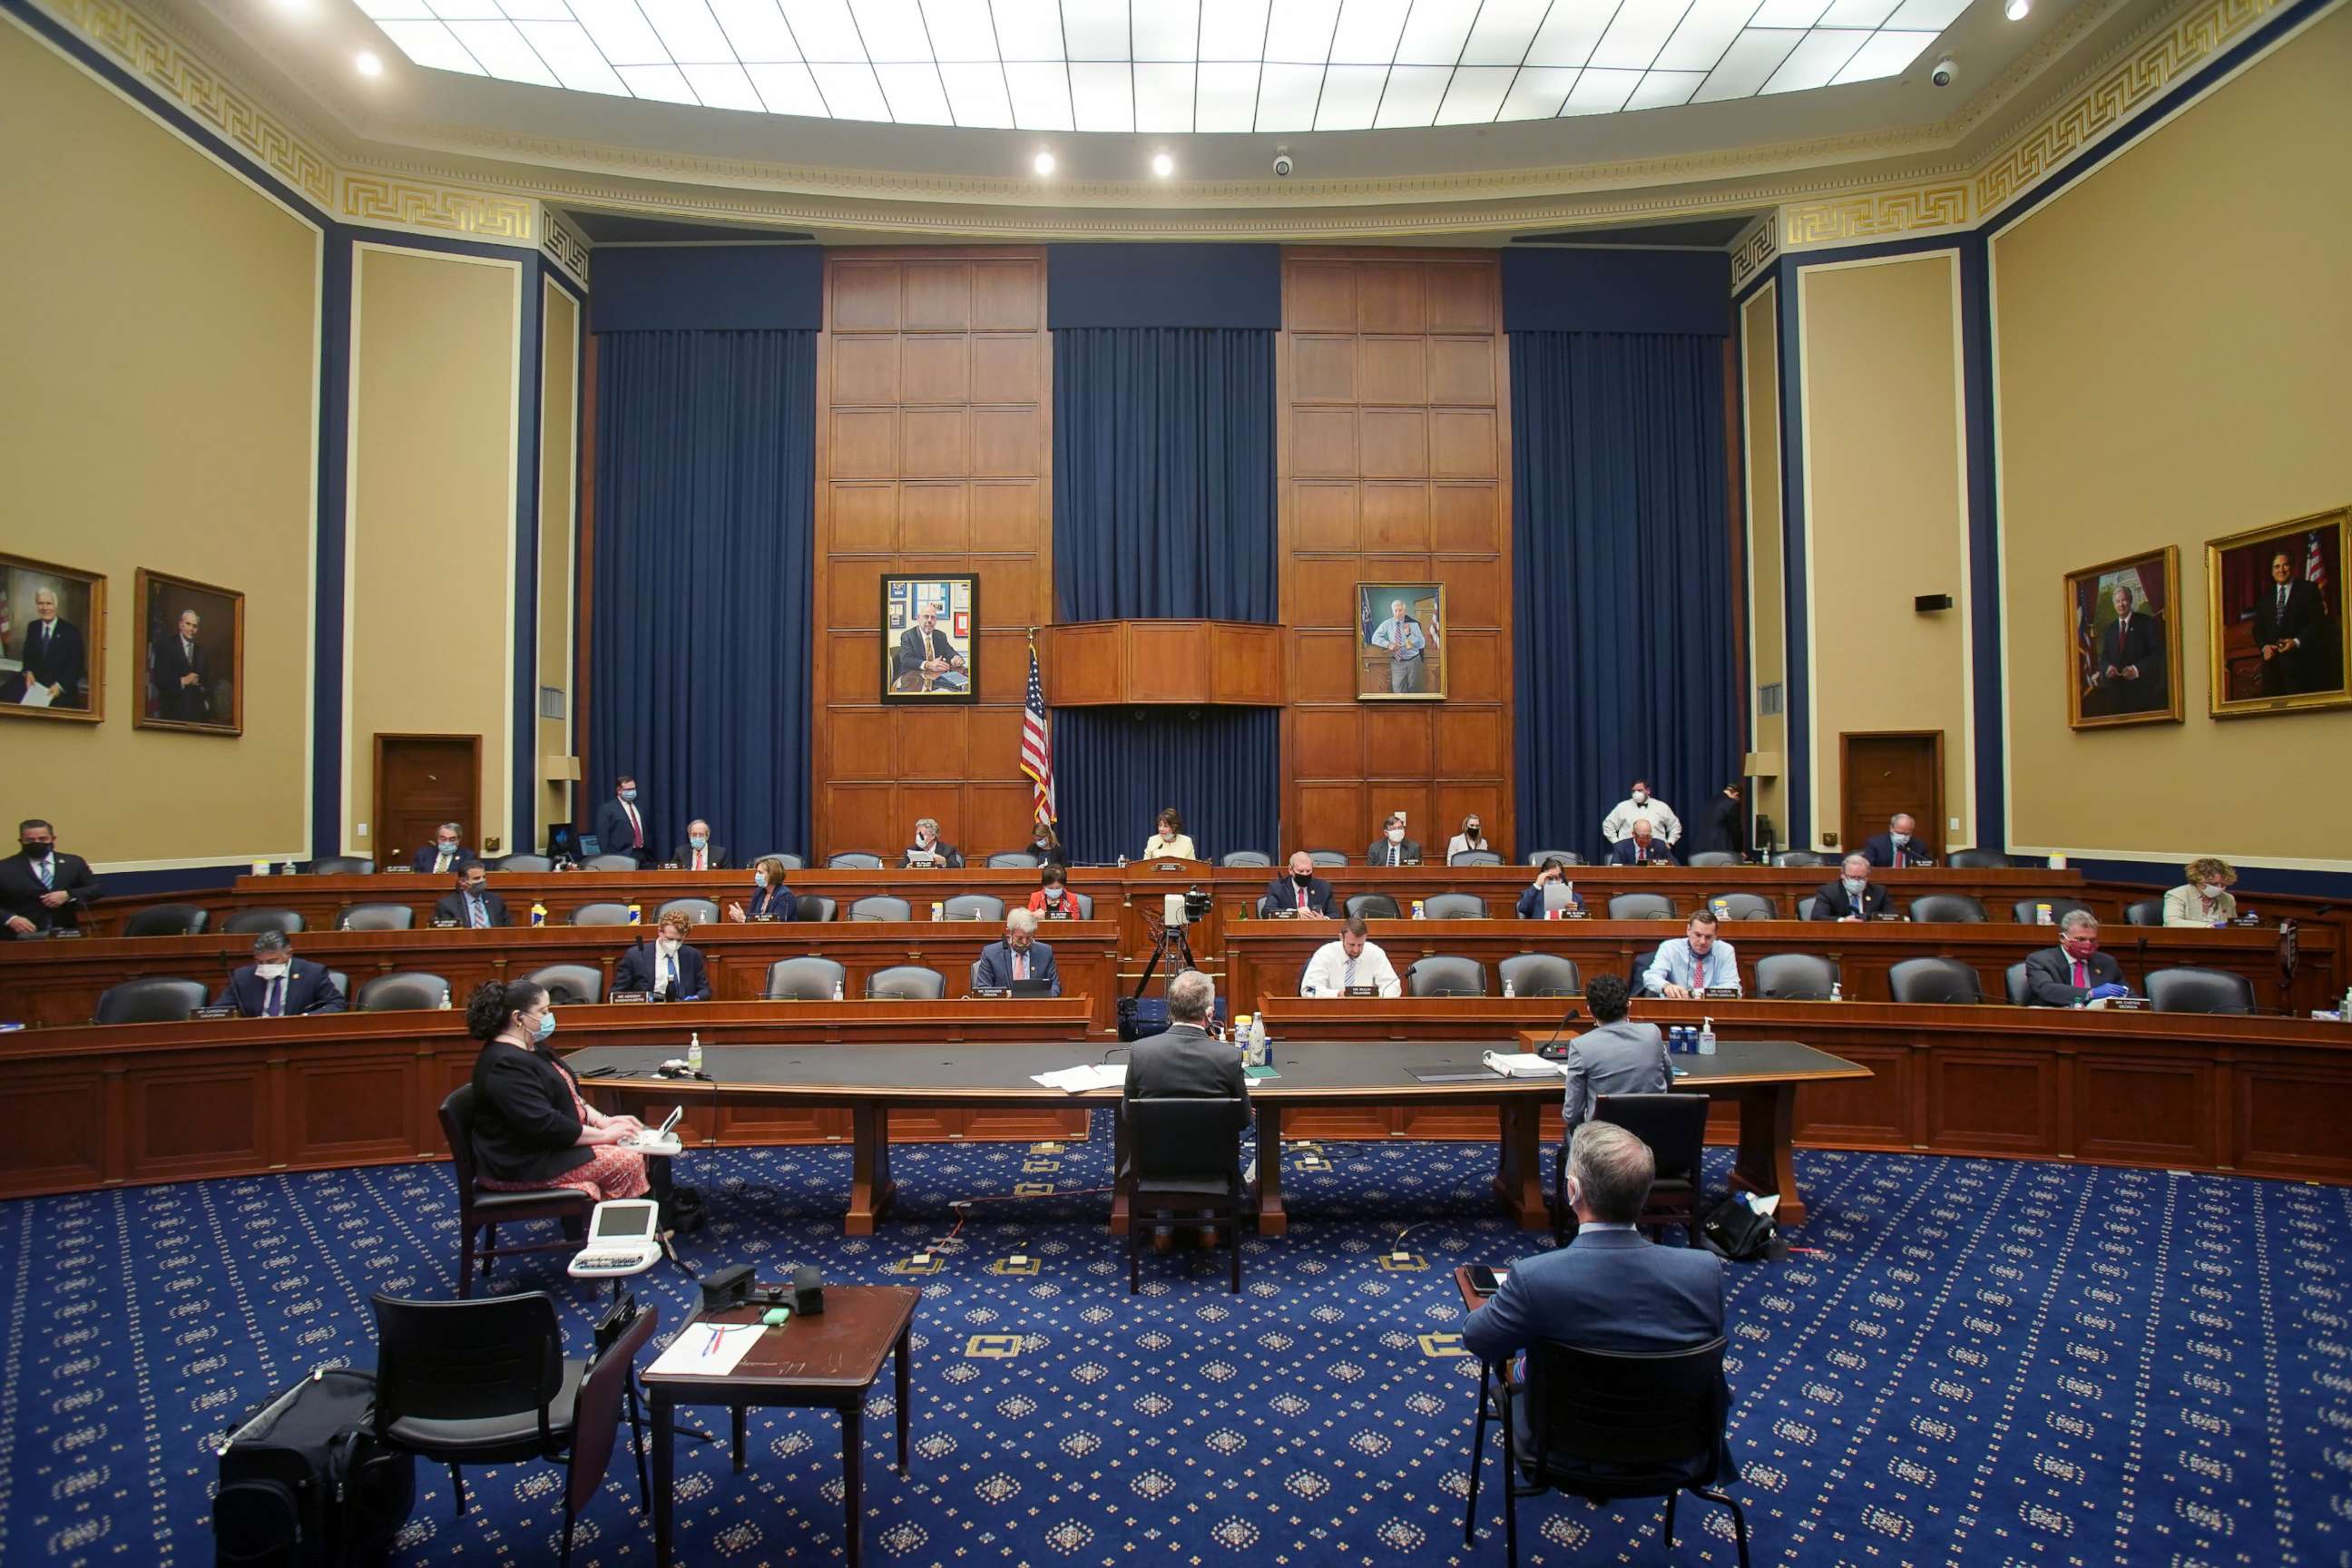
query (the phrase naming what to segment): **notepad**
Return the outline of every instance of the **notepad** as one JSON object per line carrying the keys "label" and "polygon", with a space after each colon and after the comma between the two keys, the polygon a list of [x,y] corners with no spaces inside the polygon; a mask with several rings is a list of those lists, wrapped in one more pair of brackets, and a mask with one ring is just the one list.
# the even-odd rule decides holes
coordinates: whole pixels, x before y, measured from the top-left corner
{"label": "notepad", "polygon": [[1085,1065],[1032,1076],[1032,1080],[1045,1087],[1074,1094],[1123,1086],[1126,1064],[1097,1064]]}
{"label": "notepad", "polygon": [[764,1330],[759,1322],[728,1325],[691,1322],[646,1371],[650,1373],[721,1375],[731,1373],[754,1345]]}

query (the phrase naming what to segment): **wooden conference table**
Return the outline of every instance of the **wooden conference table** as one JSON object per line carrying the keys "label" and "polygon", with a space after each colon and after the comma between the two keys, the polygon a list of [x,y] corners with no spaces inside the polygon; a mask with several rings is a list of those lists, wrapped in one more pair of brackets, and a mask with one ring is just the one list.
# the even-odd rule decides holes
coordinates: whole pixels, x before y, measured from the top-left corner
{"label": "wooden conference table", "polygon": [[[602,1105],[646,1117],[673,1103],[846,1107],[854,1119],[853,1168],[845,1231],[868,1236],[887,1214],[896,1188],[890,1173],[890,1111],[907,1106],[997,1108],[1012,1105],[1117,1104],[1116,1089],[1073,1096],[1032,1082],[1032,1076],[1096,1059],[1063,1045],[973,1043],[961,1046],[741,1046],[705,1051],[711,1083],[651,1078],[663,1053],[642,1047],[592,1047],[565,1058]],[[1279,1153],[1286,1113],[1307,1108],[1412,1104],[1493,1117],[1499,1154],[1494,1191],[1518,1226],[1534,1230],[1548,1225],[1539,1112],[1562,1099],[1559,1079],[1507,1079],[1483,1069],[1491,1039],[1387,1041],[1284,1039],[1270,1050],[1278,1076],[1254,1083],[1250,1095],[1257,1122],[1259,1232],[1281,1236],[1288,1226]],[[1739,1107],[1739,1146],[1733,1181],[1753,1191],[1781,1194],[1784,1222],[1803,1223],[1789,1140],[1797,1086],[1870,1076],[1870,1069],[1785,1039],[1730,1044],[1718,1056],[1677,1058],[1678,1084]],[[1124,1236],[1129,1225],[1122,1194],[1111,1205],[1111,1230]]]}

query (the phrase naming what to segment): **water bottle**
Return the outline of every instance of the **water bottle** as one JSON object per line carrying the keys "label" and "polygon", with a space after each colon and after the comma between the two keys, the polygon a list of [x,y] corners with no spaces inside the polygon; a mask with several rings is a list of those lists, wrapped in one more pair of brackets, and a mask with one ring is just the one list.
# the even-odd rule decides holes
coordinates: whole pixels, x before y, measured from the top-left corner
{"label": "water bottle", "polygon": [[530,923],[533,928],[542,927],[546,924],[547,910],[543,901],[534,900],[530,909]]}
{"label": "water bottle", "polygon": [[290,876],[297,874],[296,863],[290,859],[283,864],[281,874]]}
{"label": "water bottle", "polygon": [[1253,1018],[1246,1058],[1248,1065],[1261,1067],[1266,1064],[1268,1057],[1268,1041],[1262,1014]]}
{"label": "water bottle", "polygon": [[1717,1054],[1717,1038],[1710,1016],[1704,1019],[1696,1038],[1696,1050],[1698,1055],[1710,1057]]}
{"label": "water bottle", "polygon": [[685,1059],[689,1072],[698,1074],[703,1070],[703,1051],[698,1031],[691,1034]]}
{"label": "water bottle", "polygon": [[1118,868],[1123,871],[1128,866],[1129,859],[1122,853],[1118,858],[1117,864]]}

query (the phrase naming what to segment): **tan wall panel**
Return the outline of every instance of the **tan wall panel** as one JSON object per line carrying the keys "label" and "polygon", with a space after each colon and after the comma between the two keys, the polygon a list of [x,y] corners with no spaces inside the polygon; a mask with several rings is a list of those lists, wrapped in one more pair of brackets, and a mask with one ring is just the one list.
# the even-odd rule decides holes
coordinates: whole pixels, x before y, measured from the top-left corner
{"label": "tan wall panel", "polygon": [[[0,720],[15,813],[51,816],[68,846],[101,866],[229,863],[309,857],[314,481],[320,241],[318,232],[12,25],[0,25],[1,273],[12,308],[0,353],[0,472],[6,475],[0,548],[108,578],[103,723]],[[163,571],[247,595],[245,732],[235,738],[134,729],[143,700],[144,651],[133,608],[136,570]],[[20,611],[7,650],[16,655],[26,616]]]}
{"label": "tan wall panel", "polygon": [[[1746,476],[1751,683],[1755,688],[1786,682],[1780,434],[1779,405],[1778,283],[1769,283],[1749,299],[1741,310],[1745,417],[1744,472]],[[1783,756],[1783,774],[1757,781],[1754,810],[1769,817],[1779,831],[1786,826],[1786,715],[1754,715],[1754,750]]]}
{"label": "tan wall panel", "polygon": [[[1811,807],[1815,837],[1840,830],[1839,736],[1842,731],[1940,730],[1944,735],[1946,814],[1964,826],[1955,834],[1941,821],[1924,830],[1939,848],[1971,846],[1973,757],[1969,740],[1969,612],[1956,255],[1937,253],[1889,262],[1804,268],[1800,274],[1809,593]],[[1935,616],[1916,613],[1912,598],[1921,594],[1950,594],[1956,608]]]}
{"label": "tan wall panel", "polygon": [[468,843],[481,849],[492,837],[512,850],[512,603],[520,264],[359,246],[353,266],[354,342],[348,595],[345,848],[352,854],[375,854],[374,839],[358,830],[373,814],[373,736],[381,731],[480,735],[482,822],[466,824]]}
{"label": "tan wall panel", "polygon": [[[572,688],[574,620],[573,564],[575,554],[578,383],[580,310],[572,297],[555,283],[544,281],[540,454],[537,684],[564,692],[565,720],[537,720],[539,760],[571,754],[574,691]],[[545,783],[542,764],[537,794],[540,833],[531,846],[514,845],[515,853],[536,847],[549,823],[572,819],[572,791],[567,784]]]}
{"label": "tan wall panel", "polygon": [[[2208,852],[2243,860],[2352,870],[2352,842],[2331,815],[2267,808],[2301,782],[2339,778],[2352,763],[2352,710],[2217,721],[2209,717],[2206,540],[2352,502],[2352,444],[2345,440],[2345,367],[2352,363],[2352,294],[2344,286],[2352,235],[2352,9],[2337,9],[1993,240],[2011,845],[2021,851],[2170,858]],[[2168,543],[2180,547],[2185,722],[2074,732],[2066,725],[2063,573]],[[2128,780],[2128,788],[2080,787],[2094,779]]]}

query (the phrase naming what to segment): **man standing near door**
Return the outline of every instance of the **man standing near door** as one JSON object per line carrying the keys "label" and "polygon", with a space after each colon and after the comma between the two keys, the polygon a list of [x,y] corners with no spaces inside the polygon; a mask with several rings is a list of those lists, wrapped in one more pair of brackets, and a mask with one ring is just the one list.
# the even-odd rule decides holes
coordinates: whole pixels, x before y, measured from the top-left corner
{"label": "man standing near door", "polygon": [[614,795],[598,805],[593,829],[600,853],[631,855],[642,868],[653,858],[648,849],[649,838],[638,800],[637,782],[632,773],[624,773],[616,778]]}

